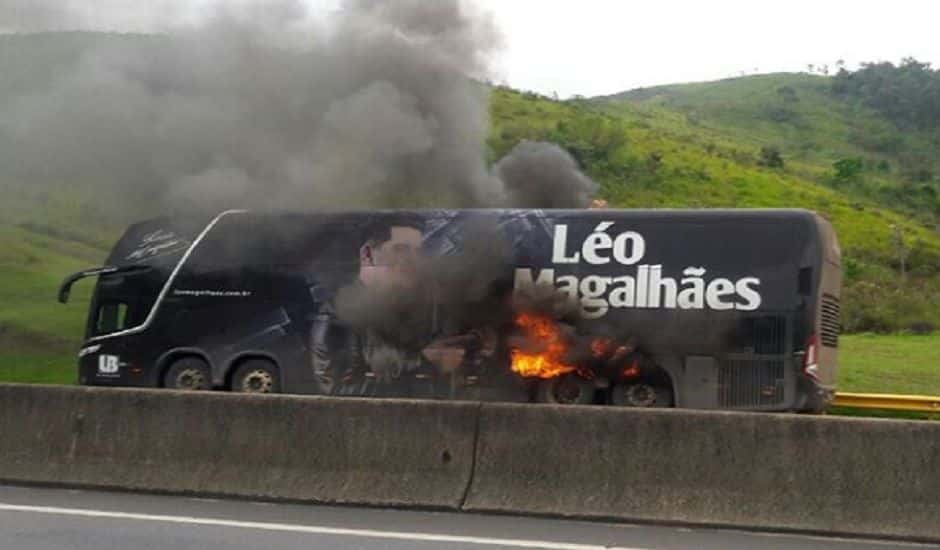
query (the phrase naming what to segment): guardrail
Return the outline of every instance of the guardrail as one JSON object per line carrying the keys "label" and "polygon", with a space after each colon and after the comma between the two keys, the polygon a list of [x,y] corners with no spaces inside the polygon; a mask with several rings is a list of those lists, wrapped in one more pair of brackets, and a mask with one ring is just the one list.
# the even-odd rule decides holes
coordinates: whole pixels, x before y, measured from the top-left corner
{"label": "guardrail", "polygon": [[888,410],[933,413],[940,413],[940,397],[908,395],[873,394],[861,393],[837,393],[833,405],[843,407],[866,409]]}

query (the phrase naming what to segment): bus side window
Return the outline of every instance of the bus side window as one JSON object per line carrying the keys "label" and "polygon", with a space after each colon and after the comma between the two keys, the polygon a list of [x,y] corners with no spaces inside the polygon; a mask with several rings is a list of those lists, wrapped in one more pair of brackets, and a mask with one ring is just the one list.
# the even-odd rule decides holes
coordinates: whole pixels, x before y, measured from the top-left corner
{"label": "bus side window", "polygon": [[812,267],[804,267],[799,270],[798,281],[798,291],[801,296],[812,296]]}
{"label": "bus side window", "polygon": [[109,302],[101,305],[97,314],[96,333],[99,335],[109,334],[128,328],[128,304],[123,302]]}

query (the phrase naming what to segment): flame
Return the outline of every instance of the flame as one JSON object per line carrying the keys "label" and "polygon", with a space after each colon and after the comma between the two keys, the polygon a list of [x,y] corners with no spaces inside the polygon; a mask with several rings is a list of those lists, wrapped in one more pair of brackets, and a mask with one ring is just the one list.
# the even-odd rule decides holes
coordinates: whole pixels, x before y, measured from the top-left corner
{"label": "flame", "polygon": [[605,338],[597,338],[591,342],[591,349],[592,353],[595,358],[601,358],[609,354],[613,343],[611,339]]}
{"label": "flame", "polygon": [[512,361],[512,371],[526,377],[547,379],[563,375],[577,370],[577,368],[564,362],[564,358],[569,349],[565,341],[558,326],[551,318],[522,312],[516,319],[516,325],[521,328],[527,340],[541,351],[537,353],[513,349],[511,353]]}
{"label": "flame", "polygon": [[634,378],[639,376],[641,372],[640,369],[638,360],[634,360],[623,372],[623,378]]}

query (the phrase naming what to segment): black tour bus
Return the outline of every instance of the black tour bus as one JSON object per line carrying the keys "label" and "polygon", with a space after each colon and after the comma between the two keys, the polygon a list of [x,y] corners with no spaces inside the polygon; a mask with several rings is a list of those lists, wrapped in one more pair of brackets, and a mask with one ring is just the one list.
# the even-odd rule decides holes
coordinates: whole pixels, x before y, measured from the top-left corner
{"label": "black tour bus", "polygon": [[749,410],[820,411],[830,403],[835,389],[839,324],[840,250],[829,222],[805,210],[610,210],[445,210],[278,213],[228,211],[210,220],[162,218],[131,225],[113,249],[105,266],[76,273],[64,281],[58,300],[66,302],[72,285],[83,277],[97,277],[79,361],[79,382],[86,385],[326,394],[340,396],[442,398]]}

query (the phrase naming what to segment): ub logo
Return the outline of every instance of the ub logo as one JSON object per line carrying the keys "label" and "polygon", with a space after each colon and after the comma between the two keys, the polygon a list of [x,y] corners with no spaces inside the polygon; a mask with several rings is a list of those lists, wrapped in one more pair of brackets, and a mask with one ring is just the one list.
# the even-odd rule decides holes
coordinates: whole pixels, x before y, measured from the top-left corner
{"label": "ub logo", "polygon": [[112,355],[101,355],[98,359],[98,372],[102,374],[116,374],[119,370],[119,357]]}

